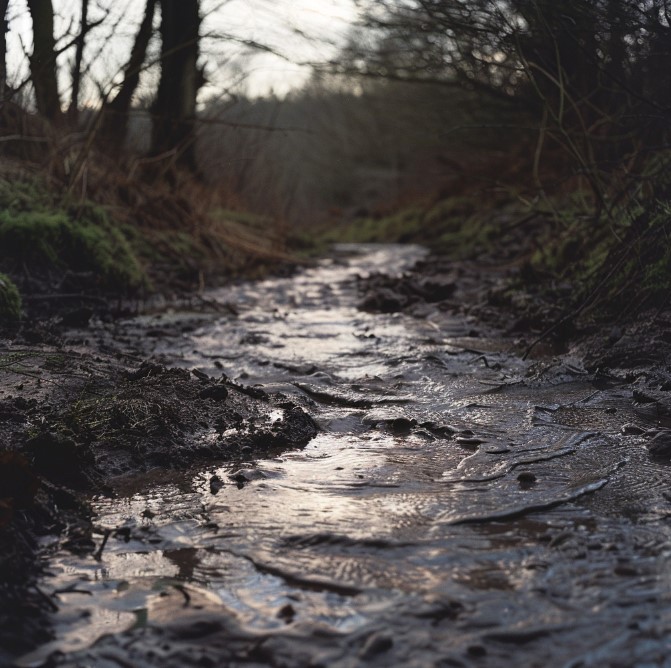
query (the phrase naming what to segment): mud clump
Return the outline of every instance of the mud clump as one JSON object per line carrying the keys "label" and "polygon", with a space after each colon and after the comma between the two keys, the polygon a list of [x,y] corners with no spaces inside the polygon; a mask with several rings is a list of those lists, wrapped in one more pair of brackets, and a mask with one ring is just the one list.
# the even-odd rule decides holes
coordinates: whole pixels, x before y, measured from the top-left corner
{"label": "mud clump", "polygon": [[[76,402],[65,406],[60,404],[41,415],[41,431],[26,442],[26,451],[30,454],[37,473],[78,488],[92,488],[112,485],[115,477],[141,473],[158,467],[183,469],[207,461],[234,461],[244,454],[248,457],[264,455],[273,449],[301,447],[317,434],[313,420],[299,407],[277,408],[283,400],[266,395],[252,397],[242,388],[224,379],[217,380],[182,369],[165,367],[159,364],[146,363],[131,372],[117,371],[110,376],[95,379],[81,393]],[[275,422],[268,417],[271,410],[282,415]]]}
{"label": "mud clump", "polygon": [[369,278],[359,280],[359,290],[365,294],[359,305],[360,310],[370,312],[393,313],[399,312],[421,302],[433,304],[449,299],[454,293],[456,289],[456,284],[451,276],[423,276],[404,275],[400,277],[389,276],[382,274],[373,274]]}

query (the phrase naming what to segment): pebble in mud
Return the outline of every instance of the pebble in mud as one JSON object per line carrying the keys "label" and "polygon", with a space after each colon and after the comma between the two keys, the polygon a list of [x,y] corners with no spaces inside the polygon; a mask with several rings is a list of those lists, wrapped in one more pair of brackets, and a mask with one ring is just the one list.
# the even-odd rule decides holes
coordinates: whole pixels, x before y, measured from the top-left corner
{"label": "pebble in mud", "polygon": [[224,483],[220,477],[215,474],[210,479],[209,483],[210,491],[212,495],[216,495],[221,489],[224,485]]}
{"label": "pebble in mud", "polygon": [[266,479],[264,478],[268,477],[262,472],[257,469],[241,469],[230,474],[229,473],[229,478],[238,483],[242,484],[256,480]]}
{"label": "pebble in mud", "polygon": [[637,425],[632,423],[625,423],[621,428],[621,433],[627,435],[639,435],[645,433],[645,430]]}
{"label": "pebble in mud", "polygon": [[387,651],[393,646],[393,639],[388,633],[375,633],[369,636],[359,653],[359,656],[362,660],[367,661],[372,659],[378,655]]}
{"label": "pebble in mud", "polygon": [[397,435],[405,435],[409,434],[413,426],[417,424],[416,420],[412,420],[404,417],[398,417],[389,422],[389,428],[391,432]]}
{"label": "pebble in mud", "polygon": [[476,450],[478,446],[487,442],[483,439],[475,436],[465,435],[461,435],[455,438],[455,442],[459,445],[468,449],[472,450]]}
{"label": "pebble in mud", "polygon": [[291,604],[287,604],[279,610],[277,614],[277,618],[283,620],[287,625],[293,622],[296,615],[296,612],[294,608]]}
{"label": "pebble in mud", "polygon": [[656,434],[646,446],[651,458],[656,461],[671,464],[671,430],[664,430]]}

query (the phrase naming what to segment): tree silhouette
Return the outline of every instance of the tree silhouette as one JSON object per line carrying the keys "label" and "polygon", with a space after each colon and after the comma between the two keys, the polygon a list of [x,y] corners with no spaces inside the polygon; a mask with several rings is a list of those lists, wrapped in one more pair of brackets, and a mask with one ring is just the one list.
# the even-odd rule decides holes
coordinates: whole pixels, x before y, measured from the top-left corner
{"label": "tree silhouette", "polygon": [[197,92],[203,83],[203,72],[198,68],[200,15],[198,0],[160,0],[162,18],[160,30],[162,43],[161,54],[161,75],[155,102],[152,109],[153,117],[152,152],[158,155],[173,151],[178,162],[195,171],[194,134]]}

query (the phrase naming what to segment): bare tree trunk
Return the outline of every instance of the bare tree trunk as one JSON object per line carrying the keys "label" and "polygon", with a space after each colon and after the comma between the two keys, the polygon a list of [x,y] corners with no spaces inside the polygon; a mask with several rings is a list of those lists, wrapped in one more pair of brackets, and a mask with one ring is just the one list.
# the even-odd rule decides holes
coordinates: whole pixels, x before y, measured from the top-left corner
{"label": "bare tree trunk", "polygon": [[72,72],[72,86],[70,103],[68,111],[68,115],[72,121],[77,121],[79,98],[81,85],[82,67],[86,36],[90,28],[88,21],[88,16],[89,0],[81,0],[81,12],[80,31],[76,41],[76,49]]}
{"label": "bare tree trunk", "polygon": [[199,53],[199,33],[200,21],[198,0],[160,0],[162,13],[161,26],[162,49],[161,74],[156,101],[153,108],[154,117],[152,143],[152,153],[159,154],[176,149],[179,162],[192,170],[196,170],[194,148],[194,127],[197,93],[203,82],[203,75],[197,64]]}
{"label": "bare tree trunk", "polygon": [[53,8],[51,0],[27,0],[33,24],[33,35],[34,43],[33,52],[30,58],[31,75],[35,91],[37,109],[40,114],[51,120],[55,120],[60,116],[61,112],[57,81]]}
{"label": "bare tree trunk", "polygon": [[10,0],[0,0],[0,104],[4,103],[6,96],[7,77],[6,60],[6,36],[8,29],[7,19],[6,17],[9,1]]}
{"label": "bare tree trunk", "polygon": [[128,123],[128,118],[133,96],[139,83],[141,69],[145,60],[148,45],[153,33],[153,22],[157,0],[147,0],[143,19],[137,33],[130,57],[124,69],[124,79],[114,98],[105,105],[103,124],[101,134],[104,139],[112,149],[119,150],[123,145],[127,133]]}

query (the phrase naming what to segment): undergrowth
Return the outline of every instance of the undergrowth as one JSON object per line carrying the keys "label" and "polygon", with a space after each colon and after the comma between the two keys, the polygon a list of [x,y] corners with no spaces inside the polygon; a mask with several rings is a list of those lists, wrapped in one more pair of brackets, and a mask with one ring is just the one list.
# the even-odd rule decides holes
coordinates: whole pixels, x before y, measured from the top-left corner
{"label": "undergrowth", "polygon": [[88,202],[71,205],[65,200],[57,201],[45,185],[36,180],[22,182],[1,180],[0,185],[0,261],[6,270],[16,275],[24,271],[39,275],[47,272],[61,275],[66,272],[90,273],[92,287],[114,292],[135,291],[146,284],[146,277],[138,258],[128,241],[102,208]]}
{"label": "undergrowth", "polygon": [[0,327],[6,323],[11,323],[19,320],[21,313],[21,298],[18,289],[7,275],[0,273]]}
{"label": "undergrowth", "polygon": [[543,200],[531,202],[511,191],[486,197],[479,193],[442,197],[421,206],[412,206],[389,215],[355,220],[342,227],[341,233],[329,232],[329,238],[357,242],[411,242],[426,245],[431,251],[458,261],[475,261],[481,264],[515,267],[519,270],[511,281],[511,291],[531,293],[536,300],[561,301],[558,305],[567,314],[592,321],[616,320],[634,316],[643,309],[668,305],[671,301],[671,196],[654,199],[631,198],[626,204],[611,210],[609,215],[596,216],[588,195],[577,190]]}

